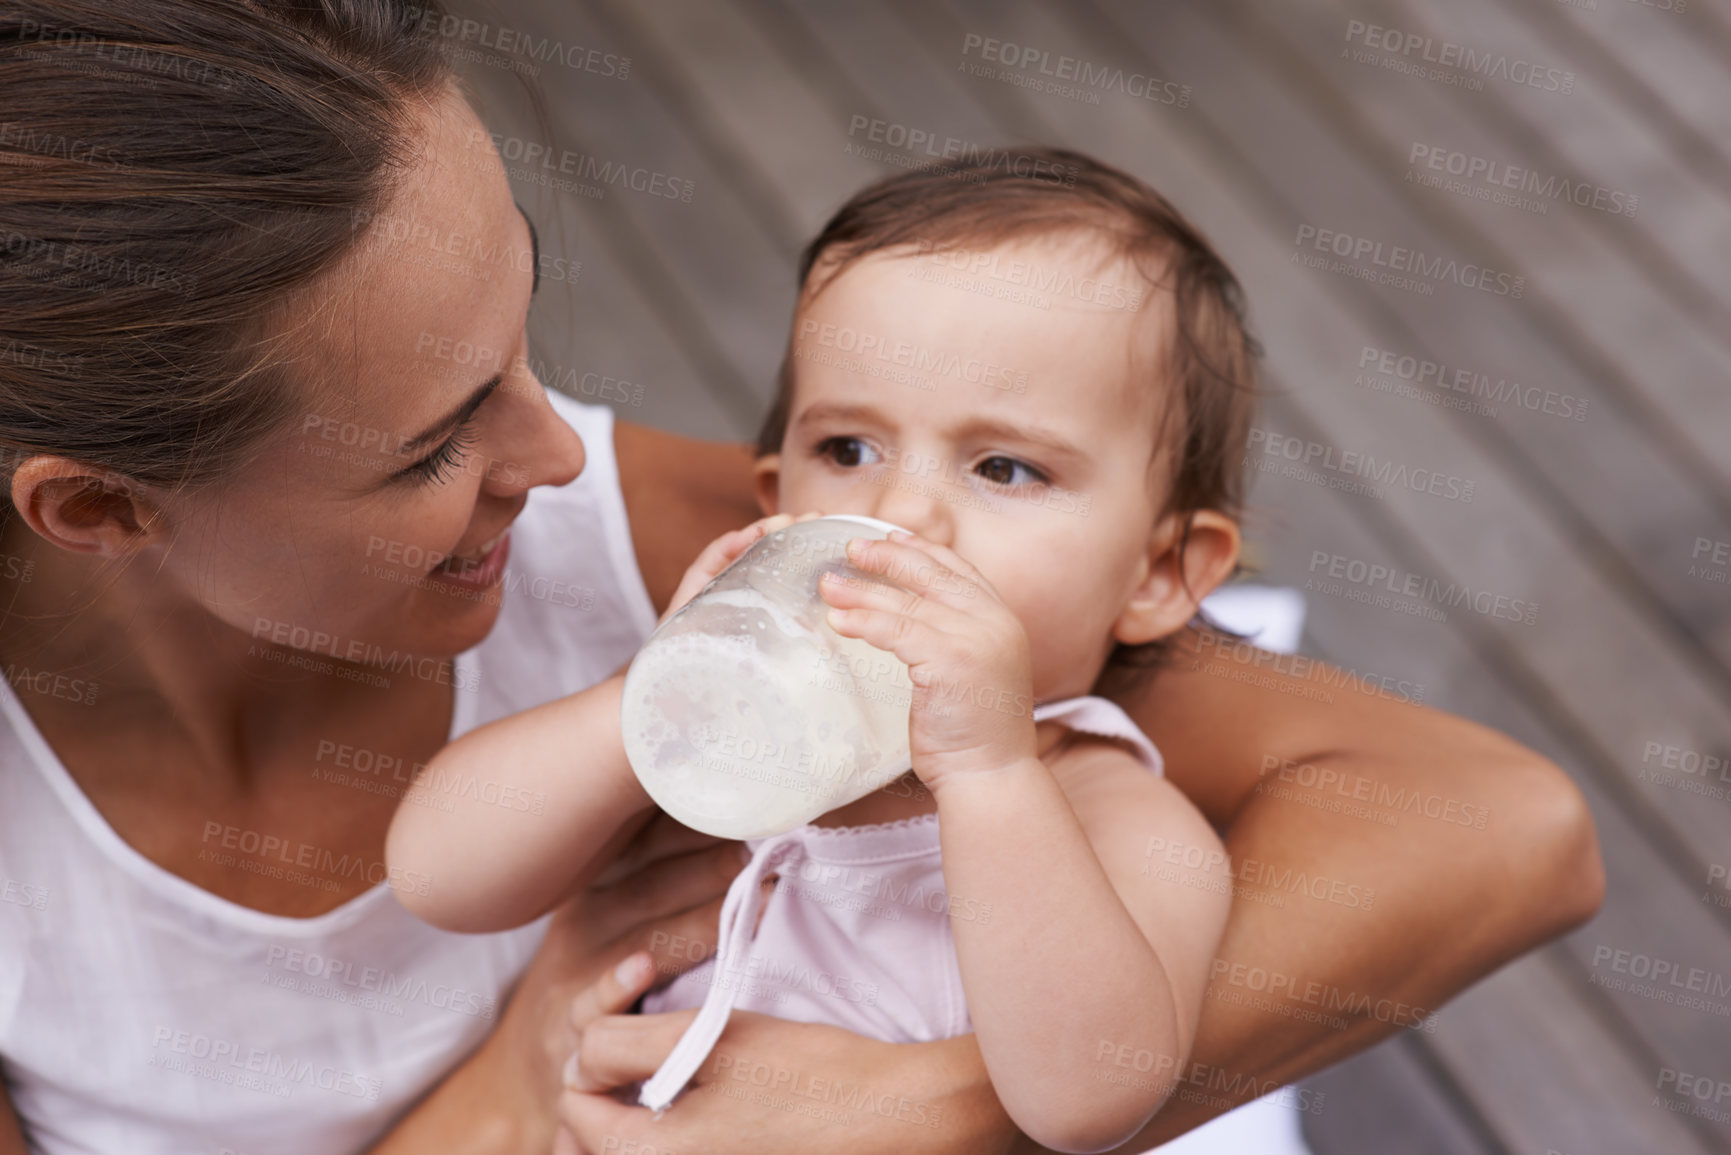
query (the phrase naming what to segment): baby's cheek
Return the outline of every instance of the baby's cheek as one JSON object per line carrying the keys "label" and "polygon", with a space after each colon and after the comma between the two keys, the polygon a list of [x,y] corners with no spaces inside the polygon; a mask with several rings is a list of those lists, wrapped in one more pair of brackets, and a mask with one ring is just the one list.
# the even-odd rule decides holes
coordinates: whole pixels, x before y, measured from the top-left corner
{"label": "baby's cheek", "polygon": [[797,514],[818,510],[828,515],[871,513],[870,496],[872,488],[851,479],[824,475],[812,469],[796,469],[783,472],[778,489],[778,512]]}
{"label": "baby's cheek", "polygon": [[1029,638],[1036,697],[1045,698],[1085,692],[1095,679],[1102,652],[1110,647],[1112,621],[1110,594],[1097,588],[1080,572],[1081,567],[1064,564],[1063,556],[1054,554],[1044,559],[1030,558],[1013,594],[998,585],[1008,604],[1016,612]]}
{"label": "baby's cheek", "polygon": [[1008,607],[1017,617],[1027,635],[1035,663],[1035,674],[1039,675],[1042,656],[1055,655],[1062,652],[1062,643],[1068,628],[1068,608],[1059,591],[1024,584],[1012,576],[1001,580],[996,577],[989,577]]}
{"label": "baby's cheek", "polygon": [[821,487],[813,484],[808,479],[784,473],[777,488],[775,513],[787,513],[796,514],[813,509],[822,509],[825,513],[833,512],[822,501]]}

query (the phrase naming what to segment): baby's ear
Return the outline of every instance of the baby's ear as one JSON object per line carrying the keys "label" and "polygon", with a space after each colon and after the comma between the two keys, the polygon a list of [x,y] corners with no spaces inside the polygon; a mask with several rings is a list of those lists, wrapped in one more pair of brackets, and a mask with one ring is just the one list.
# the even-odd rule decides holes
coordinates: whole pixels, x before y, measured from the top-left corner
{"label": "baby's ear", "polygon": [[1173,515],[1164,520],[1151,537],[1142,573],[1114,627],[1113,638],[1121,644],[1138,645],[1164,638],[1183,628],[1196,614],[1200,601],[1231,575],[1238,559],[1241,541],[1238,523],[1218,511],[1204,510],[1188,515],[1189,533],[1184,536],[1185,515]]}
{"label": "baby's ear", "polygon": [[760,510],[766,516],[772,516],[779,512],[779,452],[758,457],[754,464],[754,480],[756,495]]}

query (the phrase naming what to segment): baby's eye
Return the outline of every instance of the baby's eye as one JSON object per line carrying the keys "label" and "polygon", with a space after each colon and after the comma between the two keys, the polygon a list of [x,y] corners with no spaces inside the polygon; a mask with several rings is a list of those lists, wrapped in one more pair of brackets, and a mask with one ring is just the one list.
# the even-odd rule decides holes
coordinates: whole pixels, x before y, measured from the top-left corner
{"label": "baby's eye", "polygon": [[877,461],[875,451],[862,439],[846,436],[828,438],[818,445],[818,455],[827,458],[834,464],[847,468],[852,468]]}
{"label": "baby's eye", "polygon": [[1000,455],[995,455],[981,461],[975,468],[977,474],[993,485],[1009,488],[1045,483],[1047,479],[1043,473],[1031,466],[1012,458]]}

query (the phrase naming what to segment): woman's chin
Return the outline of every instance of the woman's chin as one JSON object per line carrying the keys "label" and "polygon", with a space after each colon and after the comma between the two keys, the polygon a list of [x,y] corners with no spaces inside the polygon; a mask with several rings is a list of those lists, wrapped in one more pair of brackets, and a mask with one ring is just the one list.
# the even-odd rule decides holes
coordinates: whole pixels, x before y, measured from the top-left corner
{"label": "woman's chin", "polygon": [[417,644],[408,648],[430,656],[452,657],[480,644],[492,630],[498,619],[503,599],[503,587],[496,585],[488,589],[474,592],[471,596],[454,596],[451,592],[432,588],[421,590],[414,600],[408,626],[415,636]]}

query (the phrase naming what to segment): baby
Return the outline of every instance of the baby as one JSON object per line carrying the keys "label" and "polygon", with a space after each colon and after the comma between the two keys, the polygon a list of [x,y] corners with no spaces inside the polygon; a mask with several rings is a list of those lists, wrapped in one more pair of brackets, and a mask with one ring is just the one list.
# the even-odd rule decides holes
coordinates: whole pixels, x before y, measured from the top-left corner
{"label": "baby", "polygon": [[[849,560],[881,581],[822,583],[834,630],[895,654],[910,670],[910,771],[901,779],[790,833],[759,841],[724,905],[717,956],[646,999],[646,1011],[705,1007],[642,1098],[665,1108],[703,1061],[733,1007],[834,1024],[896,1042],[975,1033],[996,1092],[1018,1127],[1058,1151],[1101,1151],[1131,1138],[1162,1104],[1185,1065],[1230,898],[1223,849],[1204,817],[1162,777],[1159,753],[1122,710],[1089,692],[1103,682],[1140,676],[1237,563],[1243,448],[1254,401],[1253,356],[1235,279],[1198,233],[1157,193],[1127,175],[1074,153],[1041,149],[1012,160],[892,177],[854,196],[807,250],[780,391],[758,443],[757,492],[770,519],[714,541],[687,573],[668,614],[789,513],[868,514],[912,532],[850,543]],[[436,756],[434,771],[475,775],[546,795],[545,813],[529,816],[470,800],[453,812],[404,806],[389,833],[389,865],[438,878],[429,895],[398,897],[429,922],[462,931],[502,930],[538,917],[586,882],[651,804],[624,759],[618,678],[465,734]]]}

